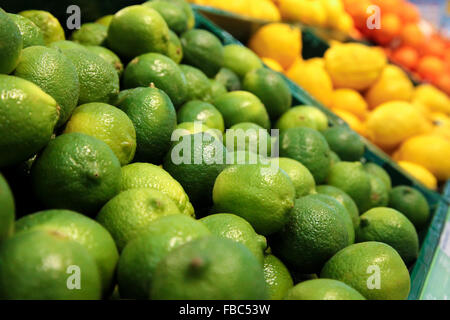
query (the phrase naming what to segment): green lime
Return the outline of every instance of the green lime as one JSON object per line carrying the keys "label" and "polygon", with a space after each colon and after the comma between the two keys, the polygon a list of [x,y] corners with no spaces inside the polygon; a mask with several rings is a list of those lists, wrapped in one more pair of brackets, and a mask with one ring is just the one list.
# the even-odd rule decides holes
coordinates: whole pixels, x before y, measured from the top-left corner
{"label": "green lime", "polygon": [[93,102],[113,103],[115,100],[119,92],[119,78],[115,68],[106,61],[97,55],[85,49],[70,49],[62,51],[73,63],[77,71],[80,87],[80,92],[78,104],[83,104]]}
{"label": "green lime", "polygon": [[366,173],[363,166],[360,162],[340,162],[331,167],[327,180],[327,184],[338,188],[345,192],[353,199],[357,206],[360,213],[364,212],[367,207],[371,204],[371,181],[369,174]]}
{"label": "green lime", "polygon": [[82,49],[80,50],[86,49],[85,46],[82,45],[78,43],[68,40],[59,40],[61,41],[56,41],[49,44],[48,47],[50,48],[57,49],[63,52],[66,50],[75,49]]}
{"label": "green lime", "polygon": [[172,60],[178,64],[182,61],[183,57],[183,50],[180,39],[178,37],[172,30],[169,30],[169,40],[167,56],[172,59]]}
{"label": "green lime", "polygon": [[97,19],[95,22],[96,23],[103,25],[107,27],[109,27],[110,24],[112,20],[113,16],[114,15],[105,15],[107,16],[103,16]]}
{"label": "green lime", "polygon": [[173,178],[170,174],[160,167],[149,163],[135,163],[122,167],[122,191],[137,188],[152,188],[160,191],[172,199],[177,206],[180,212],[187,215],[194,216],[194,211],[189,199],[180,183]]}
{"label": "green lime", "polygon": [[22,232],[3,242],[0,251],[0,299],[13,300],[86,300],[101,299],[101,282],[96,262],[85,247],[66,236],[56,231],[33,230],[28,232]]}
{"label": "green lime", "polygon": [[330,170],[331,163],[329,147],[324,137],[317,131],[313,129],[305,127],[298,127],[281,131],[280,138],[280,156],[290,158],[301,162],[311,173],[314,177],[316,183],[319,184],[325,180]]}
{"label": "green lime", "polygon": [[21,53],[23,46],[23,38],[20,29],[7,13],[0,8],[0,46],[3,50],[0,50],[0,73],[8,74],[12,72],[18,64]]}
{"label": "green lime", "polygon": [[241,90],[241,82],[237,74],[227,68],[221,68],[215,77],[215,80],[221,83],[225,86],[228,91],[234,91]]}
{"label": "green lime", "polygon": [[267,165],[271,164],[269,159],[262,155],[246,150],[237,150],[239,151],[232,152],[228,151],[227,154],[227,164],[230,165],[237,165],[258,164]]}
{"label": "green lime", "polygon": [[360,227],[357,233],[357,238],[358,242],[375,241],[386,243],[395,249],[404,260],[405,264],[409,264],[417,259],[419,251],[419,242],[417,233],[413,224],[401,213],[394,209],[382,207],[374,208],[361,215],[361,222]]}
{"label": "green lime", "polygon": [[342,204],[347,210],[351,217],[355,232],[356,232],[359,227],[360,223],[359,212],[357,207],[355,203],[351,197],[346,193],[340,189],[336,187],[327,185],[316,186],[317,193],[322,194],[328,195],[334,198]]}
{"label": "green lime", "polygon": [[221,41],[213,34],[207,30],[197,29],[192,29],[182,34],[180,38],[183,47],[184,57],[184,62],[198,68],[204,72],[209,77],[214,77],[223,65],[224,50]]}
{"label": "green lime", "polygon": [[145,6],[147,6],[157,11],[164,19],[170,29],[174,32],[178,34],[185,32],[188,28],[188,18],[183,8],[175,3],[170,2],[162,0],[154,0],[152,1],[148,1],[142,4]]}
{"label": "green lime", "polygon": [[243,89],[247,91],[251,92],[257,96],[265,106],[271,119],[275,120],[291,108],[292,102],[292,96],[288,85],[284,79],[278,73],[266,68],[259,68],[251,71],[246,74],[243,81]]}
{"label": "green lime", "polygon": [[270,121],[269,116],[262,102],[252,93],[244,91],[234,91],[222,95],[216,99],[215,98],[214,104],[216,107],[222,114],[224,118],[226,128],[230,128],[232,126],[241,122],[251,122],[257,124],[266,129],[270,129]]}
{"label": "green lime", "polygon": [[170,58],[157,53],[148,53],[135,58],[125,68],[123,81],[125,88],[146,87],[153,86],[163,91],[168,95],[175,106],[178,107],[187,100],[188,94],[187,90],[188,86],[185,75],[178,65]]}
{"label": "green lime", "polygon": [[59,109],[57,103],[52,97],[41,90],[38,86],[31,82],[14,76],[0,75],[0,86],[1,90],[0,101],[0,119],[4,119],[0,124],[0,135],[2,138],[0,141],[0,167],[11,165],[27,160],[45,146],[50,140],[59,117]]}
{"label": "green lime", "polygon": [[294,185],[296,192],[296,198],[299,198],[314,193],[316,184],[314,178],[308,169],[301,163],[295,160],[287,158],[275,158],[270,161],[278,161],[279,167],[287,173]]}
{"label": "green lime", "polygon": [[43,34],[40,28],[35,25],[31,20],[20,15],[14,14],[7,14],[14,22],[17,26],[19,30],[23,40],[23,48],[28,48],[26,47],[40,45],[45,46],[45,42],[44,39]]}
{"label": "green lime", "polygon": [[86,23],[81,25],[80,29],[75,30],[72,34],[71,39],[72,41],[77,42],[84,45],[88,45],[99,46],[103,45],[106,41],[108,31],[108,27],[101,24],[95,23]]}
{"label": "green lime", "polygon": [[224,122],[223,118],[221,114],[212,104],[198,100],[193,100],[186,103],[178,110],[177,115],[177,120],[179,123],[188,122],[195,122],[195,121],[204,123],[207,127],[220,130],[222,133],[224,130]]}
{"label": "green lime", "polygon": [[320,274],[321,278],[326,278],[335,279],[343,282],[360,292],[366,298],[372,300],[402,300],[407,298],[410,290],[410,277],[409,272],[399,254],[391,247],[385,243],[371,241],[351,245],[340,251],[329,260],[325,265]]}
{"label": "green lime", "polygon": [[80,92],[80,86],[77,71],[72,62],[63,54],[55,49],[42,46],[33,46],[23,50],[21,58],[15,71],[14,75],[30,81],[36,84],[44,91],[55,99],[60,107],[60,115],[57,126],[61,126],[66,122],[77,105]]}
{"label": "green lime", "polygon": [[171,145],[171,135],[176,126],[176,111],[169,97],[161,90],[154,88],[146,87],[148,88],[137,88],[132,90],[118,103],[118,107],[128,115],[136,129],[137,147],[135,159],[138,161],[142,161],[160,164]]}
{"label": "green lime", "polygon": [[253,227],[257,233],[267,236],[278,231],[282,228],[289,218],[289,214],[294,204],[295,190],[293,184],[285,172],[269,165],[253,164],[234,165],[221,172],[215,182],[213,190],[213,196],[214,208],[216,212],[226,212],[235,214],[247,220]]}
{"label": "green lime", "polygon": [[99,223],[81,214],[67,210],[47,210],[28,215],[19,219],[16,223],[16,233],[32,230],[44,230],[50,232],[55,232],[60,234],[83,245],[94,259],[97,264],[102,284],[103,292],[108,295],[113,288],[113,282],[114,274],[119,255],[113,239],[106,229],[102,227]]}
{"label": "green lime", "polygon": [[399,211],[405,215],[414,225],[418,230],[423,229],[426,225],[429,219],[430,215],[430,208],[426,199],[419,191],[411,187],[407,186],[397,186],[390,191],[389,198],[389,207],[393,208]]}
{"label": "green lime", "polygon": [[388,191],[390,191],[392,187],[391,179],[388,173],[380,166],[374,163],[368,163],[364,164],[364,167],[365,171],[376,176],[382,180],[385,184],[386,187]]}
{"label": "green lime", "polygon": [[271,154],[271,149],[272,143],[270,135],[266,129],[256,124],[249,122],[241,122],[230,127],[226,132],[224,136],[224,144],[227,148],[227,150],[232,151],[244,150],[252,152],[265,157],[269,157]]}
{"label": "green lime", "polygon": [[155,270],[158,264],[168,253],[184,244],[196,239],[210,235],[211,233],[206,226],[192,218],[184,215],[176,214],[161,217],[157,219],[148,226],[147,230],[127,244],[121,254],[118,266],[117,273],[120,294],[121,298],[132,299],[148,299],[154,278]]}
{"label": "green lime", "polygon": [[203,218],[200,221],[204,223],[211,232],[214,235],[230,239],[243,244],[252,252],[261,264],[263,264],[264,258],[264,252],[267,246],[267,242],[265,237],[257,234],[253,228],[245,219],[233,214],[214,214]]}
{"label": "green lime", "polygon": [[99,56],[107,62],[111,64],[116,70],[120,78],[123,72],[124,67],[120,59],[115,53],[108,49],[104,47],[100,46],[91,46],[89,45],[84,47],[91,52]]}
{"label": "green lime", "polygon": [[183,64],[179,66],[184,74],[186,79],[186,84],[187,90],[186,101],[194,100],[198,100],[210,102],[211,98],[211,84],[209,80],[205,74],[201,70],[194,67],[187,65]]}
{"label": "green lime", "polygon": [[295,205],[283,228],[270,239],[270,243],[273,253],[298,272],[306,274],[318,272],[329,258],[330,258],[337,252],[348,245],[349,241],[348,236],[348,232],[344,218],[338,214],[335,208],[311,195],[309,195],[295,200]]}
{"label": "green lime", "polygon": [[179,142],[173,145],[172,149],[167,153],[162,167],[175,179],[182,185],[194,207],[208,207],[212,201],[212,192],[215,181],[217,177],[226,167],[226,150],[221,141],[208,134],[200,133],[183,136]]}
{"label": "green lime", "polygon": [[46,11],[38,10],[29,10],[23,11],[18,13],[32,21],[35,25],[41,29],[45,42],[47,45],[53,42],[61,40],[65,40],[64,30],[61,25],[57,18],[56,18],[50,13]]}
{"label": "green lime", "polygon": [[183,9],[184,12],[187,18],[187,28],[188,30],[194,28],[195,24],[195,17],[194,12],[189,3],[185,0],[160,0],[162,1],[169,2],[174,4]]}
{"label": "green lime", "polygon": [[253,70],[262,68],[263,65],[260,59],[254,52],[247,48],[241,45],[231,44],[224,46],[224,55],[223,66],[231,70],[239,76],[239,77],[244,78],[247,73]]}
{"label": "green lime", "polygon": [[364,212],[372,208],[379,207],[384,207],[388,205],[389,199],[389,192],[383,180],[377,176],[369,173],[367,174],[370,181],[370,202],[363,206],[361,212]]}
{"label": "green lime", "polygon": [[222,140],[222,133],[216,129],[212,129],[203,123],[197,121],[195,122],[183,122],[177,125],[175,130],[172,135],[172,143],[175,144],[184,136],[187,135],[195,134],[203,132],[207,133],[213,137],[220,141]]}
{"label": "green lime", "polygon": [[327,130],[328,126],[328,119],[326,115],[322,111],[315,107],[309,106],[295,106],[290,109],[286,112],[280,117],[275,125],[275,127],[281,130],[285,130],[291,128],[302,127],[306,127],[321,131]]}
{"label": "green lime", "polygon": [[362,140],[358,134],[348,128],[341,126],[337,126],[325,130],[323,134],[329,145],[331,150],[337,154],[341,160],[346,161],[359,161],[364,154],[365,146]]}
{"label": "green lime", "polygon": [[331,279],[315,279],[302,282],[296,285],[296,286],[289,290],[285,298],[287,300],[366,300],[360,293],[343,282]]}
{"label": "green lime", "polygon": [[7,182],[0,172],[0,207],[2,208],[0,211],[0,243],[12,235],[14,231],[15,209],[14,198],[10,188]]}
{"label": "green lime", "polygon": [[212,102],[216,99],[222,95],[227,93],[228,92],[226,88],[223,84],[218,81],[214,79],[210,79],[210,99],[208,99]]}
{"label": "green lime", "polygon": [[263,268],[260,263],[245,246],[228,239],[211,236],[194,240],[170,252],[158,265],[155,272],[151,296],[152,300],[188,300],[195,299],[218,300],[260,300],[268,298],[268,291],[265,284]]}
{"label": "green lime", "polygon": [[266,282],[269,292],[269,300],[282,300],[286,294],[294,285],[293,280],[286,266],[278,258],[271,254],[267,254],[264,258],[264,273]]}
{"label": "green lime", "polygon": [[133,5],[122,9],[116,13],[112,19],[108,29],[107,41],[108,47],[121,56],[130,59],[146,53],[151,52],[166,54],[168,49],[169,37],[169,28],[161,15],[155,10],[147,6],[137,5]]}
{"label": "green lime", "polygon": [[120,193],[105,204],[98,214],[96,220],[108,230],[114,239],[120,252],[129,241],[137,237],[138,235],[147,230],[150,224],[159,217],[166,215],[177,214],[181,213],[173,200],[163,193],[155,189],[149,188],[142,188],[140,189],[132,189],[124,191]]}
{"label": "green lime", "polygon": [[80,106],[76,108],[72,116],[66,125],[64,133],[78,132],[87,134],[105,142],[112,150],[120,161],[121,165],[125,165],[129,163],[133,160],[136,149],[136,132],[132,122],[122,110],[107,104],[101,103],[88,103]]}
{"label": "green lime", "polygon": [[80,133],[68,133],[59,136],[50,142],[33,164],[31,174],[33,189],[38,199],[49,208],[68,209],[87,214],[94,214],[110,199],[120,191],[121,175],[120,162],[106,143],[93,137]]}
{"label": "green lime", "polygon": [[330,154],[331,162],[331,166],[332,166],[337,163],[341,161],[341,160],[337,154],[333,151],[331,149]]}

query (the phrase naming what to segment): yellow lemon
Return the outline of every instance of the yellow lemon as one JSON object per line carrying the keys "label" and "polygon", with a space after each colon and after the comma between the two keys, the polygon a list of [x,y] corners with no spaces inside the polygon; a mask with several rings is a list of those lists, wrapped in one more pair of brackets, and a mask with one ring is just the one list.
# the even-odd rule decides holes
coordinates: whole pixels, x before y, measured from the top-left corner
{"label": "yellow lemon", "polygon": [[302,0],[278,0],[278,6],[283,20],[292,21],[299,21],[309,25],[318,26],[326,26],[327,17],[326,10],[320,1]]}
{"label": "yellow lemon", "polygon": [[363,122],[360,121],[358,117],[351,113],[345,110],[335,109],[333,109],[334,113],[340,117],[343,120],[356,132],[365,137],[367,136],[366,130]]}
{"label": "yellow lemon", "polygon": [[327,18],[327,25],[333,28],[337,28],[340,22],[341,16],[345,13],[343,4],[341,0],[321,0],[322,5],[325,11]]}
{"label": "yellow lemon", "polygon": [[365,95],[367,101],[370,109],[373,109],[386,102],[393,101],[410,101],[412,97],[414,90],[413,84],[404,71],[398,67],[393,65],[387,65],[383,70],[380,76],[368,90]]}
{"label": "yellow lemon", "polygon": [[409,139],[403,143],[397,153],[397,157],[399,161],[409,161],[421,165],[427,169],[440,181],[444,181],[450,178],[450,141],[443,137],[433,134],[429,134],[425,135],[419,135]]}
{"label": "yellow lemon", "polygon": [[355,28],[354,23],[352,16],[345,12],[340,16],[336,29],[345,33],[349,33]]}
{"label": "yellow lemon", "polygon": [[368,112],[368,107],[367,103],[358,91],[351,89],[347,89],[337,89],[333,92],[333,96],[331,105],[331,109],[335,109],[344,110],[349,112],[356,116],[361,120],[365,120],[367,116]]}
{"label": "yellow lemon", "polygon": [[430,111],[437,112],[441,112],[450,115],[450,99],[446,94],[435,87],[429,84],[424,84],[417,86],[413,95],[413,101],[416,102],[416,101],[421,103],[428,107]]}
{"label": "yellow lemon", "polygon": [[248,44],[249,48],[253,50],[258,56],[263,57],[270,58],[276,61],[285,69],[291,66],[294,61],[301,55],[302,47],[302,37],[301,30],[297,27],[291,26],[287,24],[279,23],[271,23],[260,28],[251,38]]}
{"label": "yellow lemon", "polygon": [[427,122],[419,111],[409,103],[400,101],[391,101],[383,104],[369,114],[366,123],[368,138],[381,148],[388,151],[393,149],[407,139],[415,135],[423,133],[425,130]]}
{"label": "yellow lemon", "polygon": [[264,57],[260,59],[265,63],[263,64],[265,64],[270,68],[275,71],[279,72],[283,72],[284,71],[282,66],[276,61],[270,58],[266,58]]}
{"label": "yellow lemon", "polygon": [[315,98],[319,101],[326,106],[330,106],[332,100],[333,88],[331,80],[329,76],[325,70],[321,67],[314,63],[308,63],[304,61],[298,60],[292,65],[292,67],[287,70],[286,74],[289,78],[300,86],[304,89]]}
{"label": "yellow lemon", "polygon": [[273,2],[266,0],[246,0],[250,2],[250,13],[252,17],[259,19],[271,21],[275,22],[281,20],[281,16],[280,13],[278,9]]}
{"label": "yellow lemon", "polygon": [[315,57],[317,58],[312,58],[305,61],[306,62],[311,64],[312,63],[313,63],[322,68],[325,68],[325,63],[323,58]]}
{"label": "yellow lemon", "polygon": [[325,66],[332,79],[333,83],[336,88],[349,88],[361,91],[370,87],[378,78],[387,63],[386,56],[381,50],[357,43],[348,43],[340,45],[336,45],[328,49],[325,54]]}
{"label": "yellow lemon", "polygon": [[405,161],[399,161],[397,164],[412,176],[429,188],[433,190],[437,190],[437,180],[434,176],[429,170],[422,166],[411,162]]}

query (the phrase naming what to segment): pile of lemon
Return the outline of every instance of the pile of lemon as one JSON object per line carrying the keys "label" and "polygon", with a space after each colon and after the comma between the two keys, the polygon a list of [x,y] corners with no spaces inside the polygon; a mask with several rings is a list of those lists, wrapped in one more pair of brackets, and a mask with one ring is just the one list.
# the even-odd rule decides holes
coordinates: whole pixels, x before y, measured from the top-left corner
{"label": "pile of lemon", "polygon": [[323,27],[327,27],[349,33],[354,27],[353,19],[344,9],[343,0],[188,0],[192,3],[199,5],[209,6],[232,12],[241,15],[249,17],[273,22],[284,21],[298,21],[312,26]]}
{"label": "pile of lemon", "polygon": [[450,179],[450,113],[450,100],[447,95],[431,85],[423,84],[415,87],[405,72],[397,66],[388,63],[384,52],[379,48],[356,43],[332,43],[323,58],[302,59],[302,40],[301,31],[298,27],[281,23],[270,23],[257,30],[251,38],[248,45],[269,67],[284,74],[303,88],[324,105],[328,107],[344,120],[357,132],[370,140],[391,156],[407,171],[431,189],[436,189],[439,181]]}

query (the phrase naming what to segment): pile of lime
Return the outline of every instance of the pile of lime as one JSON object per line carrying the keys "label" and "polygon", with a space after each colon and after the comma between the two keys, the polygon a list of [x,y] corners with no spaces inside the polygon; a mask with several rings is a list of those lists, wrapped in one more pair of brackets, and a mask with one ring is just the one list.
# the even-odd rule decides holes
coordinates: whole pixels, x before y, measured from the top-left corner
{"label": "pile of lime", "polygon": [[[264,67],[260,59],[247,48],[237,45],[224,45],[213,32],[195,27],[195,14],[186,0],[154,0],[124,8],[114,14],[83,25],[67,41],[61,23],[47,11],[32,10],[11,14],[0,11],[0,299],[213,299],[356,299],[406,299],[410,288],[409,267],[418,256],[419,245],[417,232],[427,226],[430,214],[428,203],[420,192],[408,186],[394,186],[384,168],[364,160],[365,145],[359,136],[347,128],[330,126],[327,116],[314,106],[294,105],[289,86],[280,74]],[[368,290],[366,269],[377,265],[382,285],[380,290]]]}

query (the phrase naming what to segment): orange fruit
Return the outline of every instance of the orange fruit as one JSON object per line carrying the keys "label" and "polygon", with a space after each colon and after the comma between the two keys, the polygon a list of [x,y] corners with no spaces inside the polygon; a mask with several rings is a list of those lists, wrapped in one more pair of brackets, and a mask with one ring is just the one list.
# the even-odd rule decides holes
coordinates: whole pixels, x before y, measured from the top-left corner
{"label": "orange fruit", "polygon": [[419,55],[417,51],[417,50],[412,47],[408,46],[401,46],[394,51],[391,57],[394,62],[411,70],[415,69],[419,61]]}
{"label": "orange fruit", "polygon": [[402,6],[402,9],[398,13],[403,23],[415,23],[419,22],[420,18],[420,13],[419,11],[415,5],[411,3],[406,1]]}
{"label": "orange fruit", "polygon": [[394,14],[399,13],[402,9],[404,4],[404,0],[372,0],[372,4],[377,5],[381,10],[382,16],[383,14],[396,13]]}
{"label": "orange fruit", "polygon": [[440,59],[438,57],[432,56],[425,56],[421,58],[417,67],[417,71],[421,77],[425,79],[426,80],[432,80],[436,78],[441,75],[445,67],[444,62]]}
{"label": "orange fruit", "polygon": [[377,42],[382,45],[387,45],[395,38],[399,35],[401,31],[402,25],[400,18],[396,14],[392,13],[386,13],[381,15],[381,19],[380,23],[382,28],[374,32],[374,37]]}
{"label": "orange fruit", "polygon": [[413,23],[409,23],[404,26],[401,33],[400,38],[401,36],[402,44],[405,45],[410,46],[419,50],[424,43],[425,41],[425,36],[417,24]]}
{"label": "orange fruit", "polygon": [[435,83],[438,87],[449,95],[450,95],[450,74],[448,73],[444,73],[439,76],[436,79]]}
{"label": "orange fruit", "polygon": [[363,30],[366,29],[367,18],[368,19],[370,15],[367,13],[367,9],[371,4],[372,3],[368,0],[348,0],[344,1],[345,10],[353,17],[355,25],[359,30]]}
{"label": "orange fruit", "polygon": [[424,55],[429,55],[439,57],[444,57],[446,49],[446,46],[443,40],[438,37],[431,37],[431,39],[427,40],[426,46],[422,47],[422,51]]}

